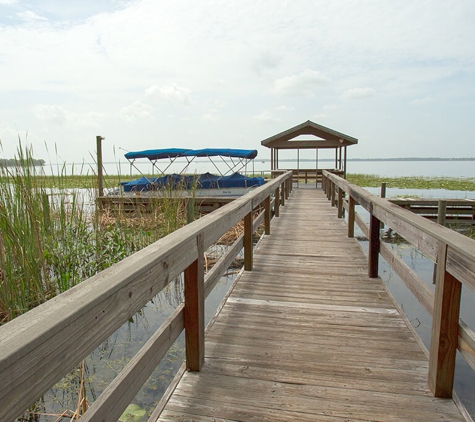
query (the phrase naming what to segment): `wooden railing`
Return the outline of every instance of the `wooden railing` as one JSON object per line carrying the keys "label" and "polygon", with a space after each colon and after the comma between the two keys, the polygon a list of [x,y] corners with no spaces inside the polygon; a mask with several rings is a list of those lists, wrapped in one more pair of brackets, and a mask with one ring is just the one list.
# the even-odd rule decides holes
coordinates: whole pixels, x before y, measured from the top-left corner
{"label": "wooden railing", "polygon": [[323,176],[323,172],[326,171],[330,172],[339,176],[344,176],[344,170],[328,169],[327,170],[321,169],[288,169],[286,170],[271,170],[272,176],[277,176],[284,173],[286,171],[291,171],[293,176],[293,183],[300,183],[307,184],[311,181],[317,186],[322,183]]}
{"label": "wooden railing", "polygon": [[[253,270],[253,233],[264,220],[265,234],[270,234],[271,215],[279,216],[279,210],[289,196],[292,187],[291,180],[292,173],[288,172],[229,204],[173,233],[27,313],[0,327],[0,409],[2,420],[9,421],[17,417],[40,397],[173,280],[184,271],[185,299],[131,360],[81,418],[82,421],[117,421],[120,416],[183,330],[185,330],[187,370],[200,371],[204,361],[204,300],[244,246],[244,270]],[[203,262],[204,252],[224,234],[244,218],[244,232],[205,276]],[[264,209],[256,218],[254,212],[257,208]]]}
{"label": "wooden railing", "polygon": [[[475,241],[461,234],[426,219],[396,205],[385,199],[380,198],[349,182],[328,172],[324,172],[323,188],[328,198],[338,210],[338,217],[343,217],[343,210],[348,211],[348,236],[353,237],[355,221],[369,240],[368,269],[370,277],[378,277],[379,253],[393,269],[432,317],[431,344],[429,354],[429,365],[428,384],[435,397],[452,398],[456,350],[458,349],[469,365],[475,370],[475,334],[459,317],[462,284],[475,292]],[[387,245],[380,240],[380,226],[382,222],[417,248],[422,254],[436,263],[435,276],[436,286],[434,294],[409,266]],[[368,211],[370,216],[369,225],[354,210],[358,204]]]}

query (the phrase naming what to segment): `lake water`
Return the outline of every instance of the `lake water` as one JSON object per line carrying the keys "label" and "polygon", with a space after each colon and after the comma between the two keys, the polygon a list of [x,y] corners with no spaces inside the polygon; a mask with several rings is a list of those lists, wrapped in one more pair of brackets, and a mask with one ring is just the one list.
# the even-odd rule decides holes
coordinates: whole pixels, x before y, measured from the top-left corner
{"label": "lake water", "polygon": [[[372,174],[390,177],[397,176],[420,176],[435,177],[439,176],[450,177],[464,177],[475,178],[475,161],[448,161],[347,161],[347,173]],[[106,174],[120,174],[126,177],[143,173],[148,174],[152,172],[152,166],[148,161],[135,163],[135,167],[131,167],[127,160],[104,164],[104,170]],[[93,163],[85,163],[83,164],[54,164],[46,165],[40,169],[46,174],[57,174],[64,170],[68,174],[82,174],[86,173],[97,174],[97,166]],[[192,162],[187,171],[191,173],[213,172],[216,170],[209,160],[201,159]],[[247,166],[246,171],[269,172],[270,164],[268,160],[257,160]],[[167,173],[180,172],[187,162],[178,160],[167,169]],[[297,161],[285,161],[280,163],[280,168],[297,168]],[[305,161],[299,163],[299,168],[315,169],[315,162]],[[333,168],[334,162],[330,161],[320,161],[318,167],[323,168]],[[227,168],[223,163],[216,162],[221,171]],[[161,169],[166,168],[162,165]]]}

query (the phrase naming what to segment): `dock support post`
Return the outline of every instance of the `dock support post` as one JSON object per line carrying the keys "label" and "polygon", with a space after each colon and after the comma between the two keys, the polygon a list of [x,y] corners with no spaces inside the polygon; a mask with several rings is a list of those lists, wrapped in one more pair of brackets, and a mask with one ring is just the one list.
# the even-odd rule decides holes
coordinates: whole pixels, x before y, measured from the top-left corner
{"label": "dock support post", "polygon": [[252,271],[253,267],[253,245],[252,238],[253,230],[252,211],[244,217],[244,270],[248,271]]}
{"label": "dock support post", "polygon": [[267,196],[264,202],[265,208],[264,222],[265,228],[265,235],[270,235],[270,231],[271,213],[271,203],[270,196],[271,195]]}
{"label": "dock support post", "polygon": [[456,278],[446,271],[447,245],[439,241],[437,261],[436,286],[434,298],[434,305],[432,321],[431,343],[430,348],[428,385],[435,397],[444,398],[452,398],[456,353],[458,341],[458,335],[461,289],[461,284]]}
{"label": "dock support post", "polygon": [[348,237],[354,237],[355,214],[355,202],[354,198],[350,195],[349,197],[348,206]]}
{"label": "dock support post", "polygon": [[386,182],[382,182],[381,184],[380,195],[381,198],[386,198]]}
{"label": "dock support post", "polygon": [[338,212],[338,218],[342,218],[343,216],[343,191],[339,186],[338,189],[338,198],[337,202]]}
{"label": "dock support post", "polygon": [[378,278],[379,266],[380,236],[380,221],[375,216],[371,214],[370,217],[370,225],[369,232],[370,236],[369,241],[368,264],[368,273],[370,278]]}
{"label": "dock support post", "polygon": [[443,200],[439,200],[438,202],[438,206],[437,223],[441,225],[445,226],[446,222],[446,211],[447,201]]}
{"label": "dock support post", "polygon": [[186,213],[187,225],[195,220],[195,198],[188,198],[187,205],[187,215]]}
{"label": "dock support post", "polygon": [[280,201],[279,188],[278,186],[275,190],[274,197],[274,203],[275,217],[279,217],[280,215]]}
{"label": "dock support post", "polygon": [[204,330],[205,326],[204,309],[204,249],[203,234],[197,235],[197,249],[198,257],[184,272],[184,294],[185,300],[184,319],[186,347],[186,366],[189,371],[200,371],[204,363]]}

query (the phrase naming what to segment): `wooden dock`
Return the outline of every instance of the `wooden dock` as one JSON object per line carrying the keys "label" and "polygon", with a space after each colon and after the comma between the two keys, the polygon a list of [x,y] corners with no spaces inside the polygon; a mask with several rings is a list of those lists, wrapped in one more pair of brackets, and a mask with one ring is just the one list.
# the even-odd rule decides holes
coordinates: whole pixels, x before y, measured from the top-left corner
{"label": "wooden dock", "polygon": [[201,372],[185,372],[160,415],[159,421],[466,421],[452,399],[435,398],[427,386],[428,362],[426,352],[414,336],[409,322],[401,315],[380,278],[368,278],[368,262],[356,239],[347,237],[347,228],[321,190],[295,189],[291,199],[280,211],[281,217],[272,221],[272,236],[265,236],[254,255],[253,270],[242,274],[206,336],[205,347],[205,362]]}

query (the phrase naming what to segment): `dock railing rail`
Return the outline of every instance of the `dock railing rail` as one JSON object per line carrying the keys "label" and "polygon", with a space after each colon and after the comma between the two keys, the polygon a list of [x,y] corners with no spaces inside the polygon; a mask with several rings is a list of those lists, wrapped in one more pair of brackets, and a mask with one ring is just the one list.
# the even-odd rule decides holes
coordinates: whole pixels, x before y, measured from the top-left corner
{"label": "dock railing rail", "polygon": [[[180,304],[83,415],[81,421],[117,421],[123,412],[181,333],[185,329],[186,365],[188,370],[199,371],[204,363],[204,300],[244,247],[244,270],[253,270],[253,234],[264,221],[265,234],[269,234],[272,215],[279,217],[279,209],[290,196],[292,172],[287,172],[229,204],[182,228],[43,304],[0,327],[0,399],[1,419],[7,421],[14,420],[132,316],[179,275],[184,273],[184,303]],[[244,220],[244,232],[205,276],[204,272],[204,252],[240,220]],[[256,215],[255,209],[262,210]]]}
{"label": "dock railing rail", "polygon": [[[456,352],[458,349],[471,368],[475,370],[475,334],[460,318],[460,307],[462,284],[475,292],[475,240],[428,220],[384,199],[371,194],[365,190],[331,173],[324,171],[323,190],[333,206],[337,207],[338,217],[343,218],[345,209],[347,211],[348,237],[354,237],[355,222],[369,240],[368,263],[369,277],[378,277],[378,263],[380,254],[393,269],[432,317],[431,343],[429,353],[429,362],[428,385],[435,397],[452,398]],[[435,294],[428,287],[418,276],[388,245],[381,241],[380,234],[381,222],[414,246],[425,256],[435,262]],[[362,206],[369,214],[369,227],[355,209],[356,204]]]}

